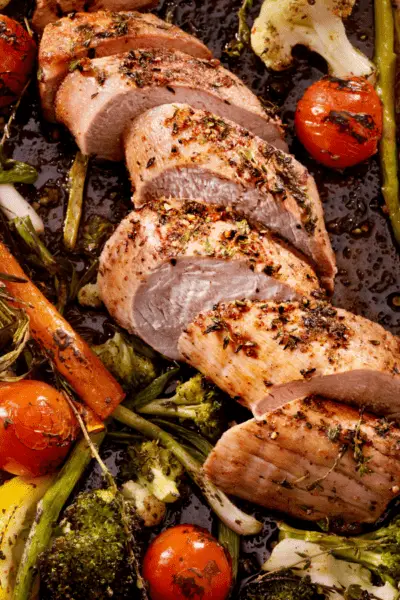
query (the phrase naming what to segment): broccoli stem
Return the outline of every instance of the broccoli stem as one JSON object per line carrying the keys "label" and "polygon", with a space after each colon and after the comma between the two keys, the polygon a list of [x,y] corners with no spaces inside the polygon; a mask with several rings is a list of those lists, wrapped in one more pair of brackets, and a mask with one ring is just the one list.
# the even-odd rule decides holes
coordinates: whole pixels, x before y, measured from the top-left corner
{"label": "broccoli stem", "polygon": [[[380,541],[375,542],[362,536],[355,538],[347,538],[332,534],[321,533],[316,531],[306,531],[294,528],[284,523],[279,523],[279,540],[289,538],[301,540],[317,544],[337,558],[356,563],[376,572],[383,580],[395,585],[397,584],[394,579],[382,569],[382,557],[379,547]],[[375,543],[377,547],[377,552],[373,551]]]}
{"label": "broccoli stem", "polygon": [[173,398],[170,400],[158,400],[151,402],[145,406],[138,408],[138,412],[149,415],[165,417],[173,417],[183,419],[187,419],[196,420],[198,412],[197,405],[188,405],[184,406],[173,403]]}
{"label": "broccoli stem", "polygon": [[73,250],[76,244],[82,213],[84,188],[86,179],[89,158],[78,151],[69,173],[69,178],[70,188],[63,235],[65,247],[69,250]]}
{"label": "broccoli stem", "polygon": [[[17,574],[12,600],[30,600],[32,588],[36,574],[36,568],[38,557],[49,545],[53,532],[53,528],[57,521],[63,507],[88,465],[92,457],[91,450],[85,439],[81,439],[74,447],[67,461],[59,473],[56,479],[37,506],[36,517],[29,534]],[[98,445],[104,440],[105,432],[90,435],[92,442]]]}
{"label": "broccoli stem", "polygon": [[394,21],[391,0],[375,0],[375,60],[378,70],[378,78],[377,91],[383,104],[383,133],[380,145],[380,157],[383,181],[382,190],[396,241],[400,244],[400,212],[398,166],[398,152],[396,140],[395,88],[396,56],[394,49]]}
{"label": "broccoli stem", "polygon": [[176,440],[171,435],[152,423],[123,406],[118,406],[112,414],[115,419],[141,433],[146,437],[150,439],[159,441],[164,447],[170,450],[181,463],[190,476],[202,491],[210,506],[219,518],[231,529],[240,535],[252,535],[260,532],[262,524],[254,518],[244,513],[239,509],[212,483],[208,479],[202,472],[202,465]]}
{"label": "broccoli stem", "polygon": [[198,452],[202,455],[202,463],[204,461],[213,449],[213,445],[201,435],[182,426],[170,421],[159,419],[151,419],[154,423],[162,428],[163,427],[172,430],[176,435],[196,448]]}
{"label": "broccoli stem", "polygon": [[179,371],[179,366],[166,372],[155,379],[145,388],[135,395],[124,402],[124,406],[129,409],[137,409],[142,408],[159,397],[163,392],[167,384],[173,376],[175,376]]}

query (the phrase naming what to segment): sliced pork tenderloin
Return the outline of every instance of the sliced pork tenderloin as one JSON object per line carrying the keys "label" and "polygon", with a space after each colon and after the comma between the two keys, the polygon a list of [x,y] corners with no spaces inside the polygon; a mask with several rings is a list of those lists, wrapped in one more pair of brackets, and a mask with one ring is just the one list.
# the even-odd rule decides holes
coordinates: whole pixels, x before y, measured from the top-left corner
{"label": "sliced pork tenderloin", "polygon": [[198,58],[211,59],[212,55],[209,49],[198,39],[179,28],[163,21],[154,15],[136,12],[120,12],[101,11],[94,13],[79,13],[65,17],[47,26],[42,37],[39,49],[39,89],[45,118],[51,121],[55,121],[55,97],[60,84],[79,59],[86,57],[93,58],[113,55],[137,48],[163,48],[171,50],[176,49]]}
{"label": "sliced pork tenderloin", "polygon": [[158,0],[37,0],[35,10],[32,19],[32,25],[36,32],[40,34],[48,24],[56,21],[62,17],[71,13],[84,12],[94,12],[102,10],[119,11],[144,10],[150,10],[158,5]]}
{"label": "sliced pork tenderloin", "polygon": [[277,119],[266,114],[258,99],[239,79],[222,67],[217,60],[205,60],[194,58],[182,52],[157,49],[159,50],[133,50],[125,54],[95,59],[82,59],[75,70],[65,78],[56,96],[56,117],[70,129],[83,153],[111,160],[123,160],[122,133],[132,120],[148,109],[171,101],[186,102],[198,108],[209,107],[213,112],[243,125],[247,123],[248,128],[264,138],[284,148],[280,123]]}
{"label": "sliced pork tenderloin", "polygon": [[322,207],[314,180],[305,168],[294,159],[238,125],[205,111],[174,103],[152,109],[138,117],[131,128],[126,130],[125,145],[127,166],[135,189],[134,202],[136,206],[155,196],[200,198],[206,202],[233,206],[253,222],[258,221],[281,235],[312,260],[325,286],[331,291],[336,270],[335,259],[325,226]]}
{"label": "sliced pork tenderloin", "polygon": [[108,242],[101,256],[98,282],[102,298],[112,317],[127,330],[138,335],[154,348],[171,359],[179,359],[178,340],[184,329],[200,311],[210,309],[218,301],[247,298],[265,298],[279,300],[287,300],[318,292],[318,280],[311,268],[259,227],[250,227],[246,221],[231,211],[199,203],[161,199],[134,212],[124,219]]}
{"label": "sliced pork tenderloin", "polygon": [[251,420],[234,427],[225,432],[212,451],[204,466],[206,474],[223,491],[251,501],[270,509],[281,511],[298,518],[313,521],[327,518],[347,523],[371,523],[381,516],[390,501],[400,493],[400,429],[367,413],[360,416],[358,411],[350,407],[323,399],[310,397],[295,400],[272,412],[265,414],[261,421]]}
{"label": "sliced pork tenderloin", "polygon": [[258,417],[300,396],[316,394],[365,408],[378,415],[400,418],[400,341],[376,323],[324,302],[305,300],[301,302],[278,303],[272,302],[234,302],[221,304],[207,313],[201,313],[182,335],[179,341],[179,350],[185,360],[209,377],[224,390],[249,408]]}

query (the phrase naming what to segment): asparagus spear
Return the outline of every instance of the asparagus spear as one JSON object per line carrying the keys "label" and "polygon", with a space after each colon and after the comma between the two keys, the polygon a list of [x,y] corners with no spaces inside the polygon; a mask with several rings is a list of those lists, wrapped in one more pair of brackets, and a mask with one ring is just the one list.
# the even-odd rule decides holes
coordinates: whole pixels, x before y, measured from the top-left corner
{"label": "asparagus spear", "polygon": [[380,146],[380,157],[383,181],[382,190],[396,241],[400,244],[400,211],[398,165],[398,152],[396,140],[395,85],[396,55],[394,49],[394,21],[391,0],[375,0],[375,61],[378,71],[378,78],[377,91],[383,103],[383,134]]}
{"label": "asparagus spear", "polygon": [[64,227],[64,245],[69,250],[73,250],[76,244],[82,213],[83,201],[83,197],[89,158],[78,151],[69,174],[70,189],[67,209]]}
{"label": "asparagus spear", "polygon": [[203,473],[201,463],[197,460],[171,435],[163,430],[153,423],[145,419],[123,406],[118,406],[112,414],[115,419],[141,433],[147,438],[159,441],[162,445],[171,451],[181,463],[194,481],[202,491],[210,506],[219,518],[233,531],[242,535],[252,535],[260,532],[262,526],[260,522],[238,509]]}
{"label": "asparagus spear", "polygon": [[[81,439],[75,446],[66,462],[52,485],[38,504],[35,520],[30,531],[18,571],[12,600],[29,600],[36,573],[36,566],[39,555],[48,547],[53,533],[53,526],[57,521],[64,505],[89,463],[92,457],[91,449],[85,439]],[[94,444],[100,445],[104,438],[105,432],[91,435],[91,439]]]}

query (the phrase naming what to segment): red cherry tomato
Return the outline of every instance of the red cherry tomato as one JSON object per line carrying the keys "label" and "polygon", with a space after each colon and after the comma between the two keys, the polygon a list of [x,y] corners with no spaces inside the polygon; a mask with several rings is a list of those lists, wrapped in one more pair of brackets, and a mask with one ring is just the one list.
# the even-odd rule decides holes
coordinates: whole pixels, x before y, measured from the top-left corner
{"label": "red cherry tomato", "polygon": [[14,101],[21,93],[28,80],[34,65],[36,53],[36,45],[26,30],[17,22],[4,15],[0,15],[0,108],[6,106]]}
{"label": "red cherry tomato", "polygon": [[382,134],[382,107],[381,102],[373,86],[365,78],[355,77],[345,80],[329,77],[325,77],[308,88],[298,104],[295,119],[295,124],[297,136],[308,151],[315,159],[328,167],[342,169],[359,163],[367,159],[375,153]]}
{"label": "red cherry tomato", "polygon": [[220,544],[204,529],[190,525],[179,525],[163,532],[154,540],[148,549],[144,559],[143,568],[143,575],[149,584],[150,596],[152,600],[217,600],[224,600],[228,597],[232,582],[232,572],[230,558]]}
{"label": "red cherry tomato", "polygon": [[64,397],[51,386],[39,381],[26,381],[7,384],[0,384],[0,468],[16,475],[35,477],[55,470],[66,456],[78,431],[78,427],[74,414]]}

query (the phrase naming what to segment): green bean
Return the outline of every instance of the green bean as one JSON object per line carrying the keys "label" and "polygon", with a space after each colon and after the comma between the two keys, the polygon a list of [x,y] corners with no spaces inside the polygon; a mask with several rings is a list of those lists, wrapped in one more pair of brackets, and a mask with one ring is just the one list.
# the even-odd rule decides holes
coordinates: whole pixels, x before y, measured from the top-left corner
{"label": "green bean", "polygon": [[69,181],[70,187],[68,203],[64,227],[64,245],[69,250],[74,250],[76,243],[82,214],[83,202],[83,198],[86,178],[89,158],[78,151],[69,174]]}

